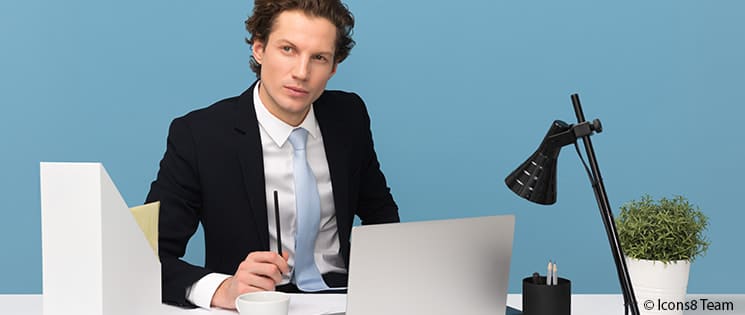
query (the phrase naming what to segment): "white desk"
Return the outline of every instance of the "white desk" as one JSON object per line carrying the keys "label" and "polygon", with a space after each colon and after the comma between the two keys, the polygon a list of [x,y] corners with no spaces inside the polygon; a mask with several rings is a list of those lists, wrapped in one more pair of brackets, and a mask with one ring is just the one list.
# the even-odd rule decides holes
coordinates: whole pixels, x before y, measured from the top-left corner
{"label": "white desk", "polygon": [[[572,298],[572,315],[623,315],[623,300],[620,294],[597,295],[591,294],[574,294]],[[0,295],[0,314],[25,315],[43,315],[42,308],[42,295]],[[234,311],[222,310],[184,309],[163,305],[163,314],[185,315],[183,314],[232,315],[238,314]],[[716,311],[700,312],[687,312],[683,314],[745,314],[745,294],[738,294],[734,295],[726,295],[728,300],[734,300],[736,308],[734,312]],[[521,294],[508,294],[507,305],[522,310]],[[722,300],[723,295],[689,295],[687,299],[695,299],[708,298],[714,300]],[[338,295],[324,298],[330,298],[332,302],[337,303],[339,299],[344,299],[344,295]],[[311,313],[310,315],[319,315]]]}

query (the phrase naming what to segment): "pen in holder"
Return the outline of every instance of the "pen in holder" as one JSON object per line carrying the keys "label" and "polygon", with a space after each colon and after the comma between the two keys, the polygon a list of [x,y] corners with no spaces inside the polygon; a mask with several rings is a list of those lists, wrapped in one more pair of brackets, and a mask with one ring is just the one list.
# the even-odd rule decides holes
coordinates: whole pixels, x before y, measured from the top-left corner
{"label": "pen in holder", "polygon": [[523,315],[571,315],[571,282],[567,279],[559,277],[557,285],[546,285],[546,277],[540,276],[538,277],[528,277],[523,279],[522,283],[523,287],[522,298]]}

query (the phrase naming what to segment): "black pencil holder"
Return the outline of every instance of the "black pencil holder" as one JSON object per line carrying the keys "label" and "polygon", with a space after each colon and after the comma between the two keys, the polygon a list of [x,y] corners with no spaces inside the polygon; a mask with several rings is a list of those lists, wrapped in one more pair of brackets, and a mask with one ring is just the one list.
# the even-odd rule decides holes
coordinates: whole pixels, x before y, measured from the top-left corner
{"label": "black pencil holder", "polygon": [[558,277],[558,285],[546,285],[546,277],[528,277],[523,279],[522,306],[522,315],[571,315],[571,281]]}

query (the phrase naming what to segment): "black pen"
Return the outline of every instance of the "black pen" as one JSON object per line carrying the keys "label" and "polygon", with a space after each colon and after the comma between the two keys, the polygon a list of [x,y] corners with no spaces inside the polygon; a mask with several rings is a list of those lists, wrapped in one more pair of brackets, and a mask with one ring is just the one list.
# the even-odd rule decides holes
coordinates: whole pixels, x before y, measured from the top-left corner
{"label": "black pen", "polygon": [[278,253],[281,257],[283,255],[282,250],[281,232],[280,221],[279,209],[278,202],[278,193],[275,189],[273,193],[274,198],[275,214],[277,245]]}

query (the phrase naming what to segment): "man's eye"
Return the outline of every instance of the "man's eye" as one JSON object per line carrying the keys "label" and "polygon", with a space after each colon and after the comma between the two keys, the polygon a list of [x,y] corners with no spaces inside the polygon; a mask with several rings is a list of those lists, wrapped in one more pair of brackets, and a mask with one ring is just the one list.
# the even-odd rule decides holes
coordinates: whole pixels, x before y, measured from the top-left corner
{"label": "man's eye", "polygon": [[325,56],[321,55],[316,55],[314,59],[315,59],[319,61],[327,61],[327,58]]}
{"label": "man's eye", "polygon": [[292,47],[288,46],[283,46],[281,49],[285,52],[290,52],[292,51]]}

